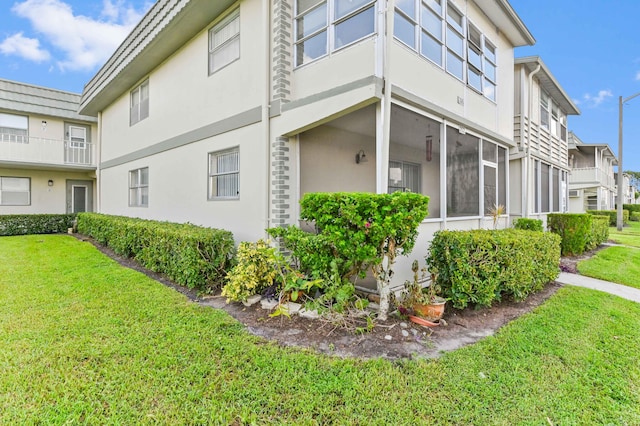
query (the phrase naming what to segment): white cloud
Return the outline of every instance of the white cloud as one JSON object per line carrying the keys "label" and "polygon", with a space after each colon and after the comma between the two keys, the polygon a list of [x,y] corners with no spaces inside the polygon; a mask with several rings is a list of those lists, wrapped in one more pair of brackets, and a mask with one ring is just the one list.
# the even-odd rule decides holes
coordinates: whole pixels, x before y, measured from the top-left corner
{"label": "white cloud", "polygon": [[40,48],[39,40],[26,37],[20,32],[6,38],[0,45],[0,52],[6,55],[15,55],[34,62],[39,63],[50,60],[50,53],[46,50]]}
{"label": "white cloud", "polygon": [[584,94],[579,104],[585,104],[586,106],[594,108],[597,107],[604,102],[609,98],[613,97],[613,93],[608,89],[604,90],[600,90],[596,95],[592,95],[588,93]]}
{"label": "white cloud", "polygon": [[[103,0],[103,8],[100,15],[102,20],[80,15],[75,15],[70,5],[60,0],[27,0],[15,4],[12,10],[19,16],[29,20],[34,30],[58,51],[62,52],[62,58],[57,61],[58,67],[62,70],[91,70],[105,62],[120,44],[143,15],[144,11],[136,11],[133,7],[125,5],[123,0]],[[145,5],[145,12],[150,4]]]}
{"label": "white cloud", "polygon": [[636,73],[635,79],[636,81],[640,80],[640,71]]}

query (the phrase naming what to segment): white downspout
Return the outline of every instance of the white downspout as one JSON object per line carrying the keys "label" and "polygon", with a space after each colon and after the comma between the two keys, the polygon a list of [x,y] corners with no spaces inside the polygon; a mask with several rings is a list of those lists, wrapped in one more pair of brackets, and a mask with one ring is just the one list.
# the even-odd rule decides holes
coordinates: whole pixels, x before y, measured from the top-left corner
{"label": "white downspout", "polygon": [[266,172],[264,201],[265,209],[265,233],[264,237],[268,238],[266,231],[270,226],[270,202],[271,170],[270,166],[271,162],[270,105],[271,92],[270,88],[271,78],[271,45],[270,40],[272,39],[270,21],[270,0],[262,0],[262,17],[264,40],[263,39],[264,69],[263,92],[262,119],[264,143],[267,145],[263,148],[266,156]]}
{"label": "white downspout", "polygon": [[[541,64],[538,64],[537,68],[529,74],[528,79],[529,93],[528,104],[529,102],[528,111],[528,119],[527,123],[528,129],[528,143],[526,149],[527,152],[525,165],[522,176],[527,178],[522,178],[522,197],[523,217],[528,218],[530,215],[529,210],[529,199],[528,195],[530,171],[531,167],[531,155],[532,133],[533,103],[533,76],[539,72],[541,68]],[[537,194],[533,195],[537,197]]]}
{"label": "white downspout", "polygon": [[98,112],[98,117],[97,142],[95,145],[96,171],[96,189],[95,200],[96,212],[101,212],[101,191],[100,186],[102,181],[101,176],[101,170],[100,166],[101,158],[102,136],[102,112]]}

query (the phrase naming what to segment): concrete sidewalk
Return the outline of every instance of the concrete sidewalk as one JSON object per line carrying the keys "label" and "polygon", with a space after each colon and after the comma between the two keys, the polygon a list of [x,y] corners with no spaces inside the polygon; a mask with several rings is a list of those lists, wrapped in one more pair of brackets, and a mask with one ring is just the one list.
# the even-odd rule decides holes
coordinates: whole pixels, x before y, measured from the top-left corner
{"label": "concrete sidewalk", "polygon": [[597,290],[615,295],[633,301],[640,303],[640,289],[593,278],[582,275],[563,272],[561,272],[559,276],[555,281],[564,284],[578,286]]}

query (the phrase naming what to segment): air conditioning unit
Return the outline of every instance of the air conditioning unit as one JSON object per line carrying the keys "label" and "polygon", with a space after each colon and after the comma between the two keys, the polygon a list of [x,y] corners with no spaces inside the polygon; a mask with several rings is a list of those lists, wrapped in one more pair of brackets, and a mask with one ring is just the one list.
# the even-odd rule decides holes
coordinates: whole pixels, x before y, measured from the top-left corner
{"label": "air conditioning unit", "polygon": [[579,190],[569,190],[569,197],[573,198],[580,197],[581,193],[580,195],[581,191]]}

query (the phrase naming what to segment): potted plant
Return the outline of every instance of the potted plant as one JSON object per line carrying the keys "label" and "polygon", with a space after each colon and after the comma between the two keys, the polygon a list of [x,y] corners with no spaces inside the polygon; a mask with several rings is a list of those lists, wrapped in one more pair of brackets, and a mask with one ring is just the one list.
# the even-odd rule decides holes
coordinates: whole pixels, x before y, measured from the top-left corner
{"label": "potted plant", "polygon": [[[419,268],[418,261],[414,260],[412,264],[413,277],[413,281],[405,281],[404,290],[402,294],[401,311],[406,311],[407,314],[417,316],[432,321],[437,321],[443,316],[446,302],[446,299],[439,296],[439,289],[436,283],[436,273],[431,273],[431,281],[428,287],[423,288],[419,281]],[[423,278],[426,274],[426,268],[422,268],[422,274]]]}

